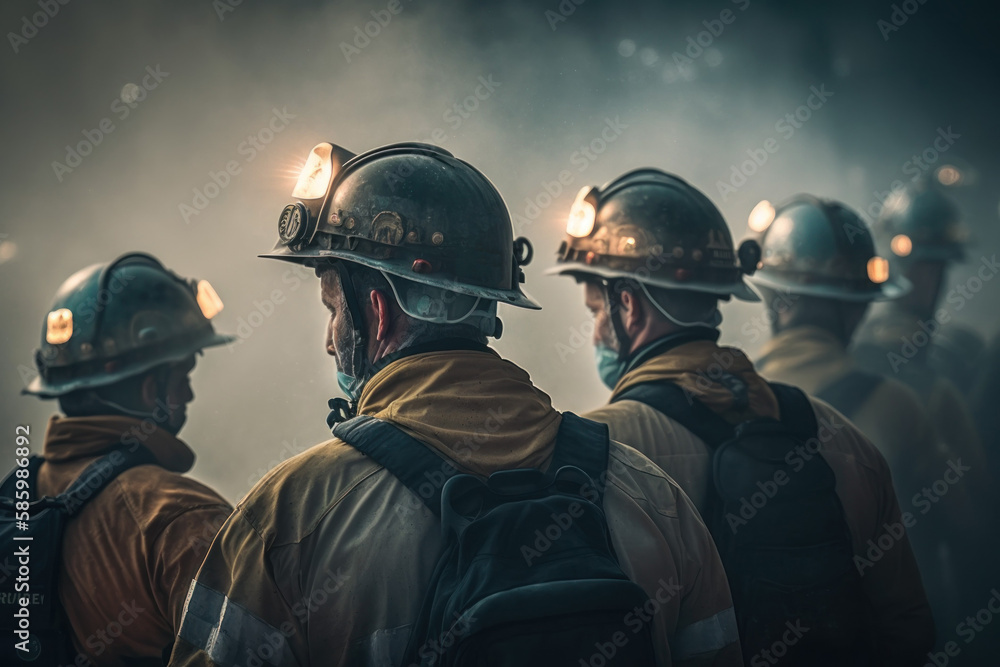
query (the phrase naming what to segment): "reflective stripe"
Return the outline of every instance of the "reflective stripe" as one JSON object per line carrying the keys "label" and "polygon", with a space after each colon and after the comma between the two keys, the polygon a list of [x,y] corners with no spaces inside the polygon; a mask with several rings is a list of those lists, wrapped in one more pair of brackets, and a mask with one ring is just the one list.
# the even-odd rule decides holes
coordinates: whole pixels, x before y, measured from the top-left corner
{"label": "reflective stripe", "polygon": [[738,641],[738,630],[734,611],[731,607],[709,618],[693,623],[679,630],[669,641],[672,659],[676,661],[690,658],[697,655],[717,651],[729,645]]}
{"label": "reflective stripe", "polygon": [[178,636],[204,652],[218,667],[232,667],[249,663],[269,665],[276,667],[297,667],[298,663],[291,651],[286,638],[281,632],[256,616],[246,608],[232,601],[224,595],[196,581],[192,581],[185,604],[181,625]]}

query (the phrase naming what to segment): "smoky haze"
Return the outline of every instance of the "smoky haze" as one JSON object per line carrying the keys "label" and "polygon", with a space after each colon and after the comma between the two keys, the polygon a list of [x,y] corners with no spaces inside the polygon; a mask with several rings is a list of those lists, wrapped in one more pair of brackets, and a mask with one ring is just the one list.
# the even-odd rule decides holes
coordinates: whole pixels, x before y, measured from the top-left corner
{"label": "smoky haze", "polygon": [[[200,357],[192,381],[196,397],[181,435],[199,454],[195,475],[235,501],[273,464],[328,438],[326,400],[338,394],[332,361],[322,347],[326,317],[312,272],[255,256],[275,244],[277,218],[312,145],[329,140],[356,152],[398,141],[433,141],[481,169],[498,186],[515,218],[515,233],[529,237],[536,250],[525,287],[545,308],[540,313],[501,308],[506,332],[495,349],[527,370],[561,410],[585,411],[608,397],[597,377],[581,289],[570,280],[541,275],[552,264],[575,192],[639,166],[656,166],[678,174],[703,190],[724,211],[737,241],[748,234],[747,214],[759,199],[779,200],[801,191],[837,198],[869,214],[892,182],[913,176],[912,157],[931,147],[941,128],[960,135],[932,167],[959,162],[978,173],[977,184],[956,193],[979,244],[972,256],[991,255],[997,247],[996,47],[981,9],[929,0],[885,39],[877,22],[891,17],[890,3],[765,3],[760,0],[678,3],[563,2],[480,4],[400,0],[400,13],[387,13],[388,2],[124,2],[89,3],[71,0],[29,38],[18,39],[37,2],[6,2],[1,11],[2,133],[0,267],[4,372],[0,373],[3,425],[30,424],[36,450],[56,404],[18,395],[34,375],[33,353],[53,295],[66,276],[134,249],[151,252],[180,275],[209,279],[226,304],[214,325],[241,340]],[[754,351],[766,340],[760,305],[724,304],[723,341]],[[1000,285],[989,285],[957,318],[989,337],[996,329]],[[732,193],[718,188],[772,137],[779,147]],[[826,91],[823,101],[791,135],[777,124],[806,102],[814,89]],[[101,141],[73,168],[66,151],[88,138]],[[374,37],[360,38],[374,13],[389,20]],[[224,188],[206,187],[229,163],[237,166]],[[707,46],[696,47],[699,33],[723,25]],[[955,283],[975,270],[975,262],[948,277]],[[725,9],[734,17],[727,25],[717,21]]]}

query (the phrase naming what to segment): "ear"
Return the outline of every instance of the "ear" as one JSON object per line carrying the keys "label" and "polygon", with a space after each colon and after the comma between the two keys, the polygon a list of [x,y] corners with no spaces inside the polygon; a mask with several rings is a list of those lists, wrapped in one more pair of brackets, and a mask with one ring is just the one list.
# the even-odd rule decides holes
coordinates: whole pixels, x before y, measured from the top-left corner
{"label": "ear", "polygon": [[382,292],[378,290],[372,290],[370,293],[370,301],[373,313],[376,317],[374,318],[377,323],[376,328],[376,340],[382,342],[386,340],[390,332],[391,324],[391,308],[388,300]]}
{"label": "ear", "polygon": [[144,405],[148,408],[154,408],[159,397],[156,379],[151,372],[144,377],[141,387],[141,398]]}
{"label": "ear", "polygon": [[634,336],[643,326],[646,312],[641,298],[633,292],[628,290],[623,290],[619,295],[621,306],[621,318],[627,334]]}

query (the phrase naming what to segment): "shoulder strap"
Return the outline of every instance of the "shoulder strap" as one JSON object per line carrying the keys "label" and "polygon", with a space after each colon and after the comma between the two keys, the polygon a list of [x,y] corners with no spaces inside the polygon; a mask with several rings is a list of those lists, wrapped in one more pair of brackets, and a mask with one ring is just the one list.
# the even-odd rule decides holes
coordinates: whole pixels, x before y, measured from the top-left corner
{"label": "shoulder strap", "polygon": [[847,417],[851,419],[867,400],[877,387],[882,384],[884,378],[880,375],[859,370],[853,370],[816,391],[815,396],[830,404]]}
{"label": "shoulder strap", "polygon": [[571,412],[564,412],[556,438],[553,458],[549,468],[550,473],[554,474],[563,466],[574,466],[584,471],[598,487],[597,491],[603,495],[604,482],[604,474],[607,468],[610,445],[608,425],[582,418]]}
{"label": "shoulder strap", "polygon": [[371,458],[384,467],[423,501],[436,516],[440,517],[442,490],[445,482],[459,472],[456,466],[421,442],[388,422],[369,416],[358,416],[337,424],[333,429],[333,435]]}
{"label": "shoulder strap", "polygon": [[69,518],[74,517],[90,500],[94,498],[120,474],[128,469],[145,464],[153,464],[157,460],[146,447],[138,446],[133,448],[124,447],[113,450],[88,465],[66,491],[56,497],[57,501],[62,504]]}
{"label": "shoulder strap", "polygon": [[641,402],[659,411],[684,426],[711,447],[715,447],[733,437],[734,429],[732,425],[697,399],[672,382],[665,380],[656,380],[632,386],[614,398],[613,402],[624,400],[632,400]]}
{"label": "shoulder strap", "polygon": [[774,393],[778,402],[781,422],[797,436],[804,440],[814,437],[817,433],[818,427],[813,406],[807,395],[799,388],[779,383],[773,382],[768,384]]}
{"label": "shoulder strap", "polygon": [[[27,468],[28,472],[29,497],[32,501],[37,499],[37,492],[36,483],[38,470],[44,461],[43,457],[39,455],[32,455],[29,459]],[[19,468],[14,468],[0,484],[0,499],[8,499],[13,500],[16,496],[16,473]]]}

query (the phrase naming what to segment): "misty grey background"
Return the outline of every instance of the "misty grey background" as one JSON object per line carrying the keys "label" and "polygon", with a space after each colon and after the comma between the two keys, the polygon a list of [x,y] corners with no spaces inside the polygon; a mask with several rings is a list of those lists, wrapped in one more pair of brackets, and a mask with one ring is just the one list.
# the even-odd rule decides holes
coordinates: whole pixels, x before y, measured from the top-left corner
{"label": "misty grey background", "polygon": [[[525,288],[545,306],[537,313],[500,307],[506,333],[494,347],[529,372],[561,410],[585,411],[608,397],[594,368],[581,289],[569,280],[542,276],[562,236],[569,205],[580,186],[600,184],[635,166],[656,166],[677,173],[706,192],[727,216],[737,242],[747,235],[746,215],[759,199],[779,200],[801,191],[840,199],[865,212],[895,180],[907,180],[906,164],[948,126],[961,136],[934,166],[957,161],[976,170],[978,183],[955,193],[977,238],[972,261],[949,276],[949,286],[965,280],[997,247],[996,47],[989,8],[930,0],[885,39],[876,22],[890,18],[890,3],[699,2],[630,4],[588,0],[553,25],[560,2],[486,4],[400,0],[403,9],[348,63],[343,48],[388,2],[272,3],[247,0],[225,12],[221,2],[69,2],[15,53],[7,36],[0,46],[0,282],[2,357],[0,422],[12,445],[15,424],[29,424],[37,450],[55,403],[18,395],[33,376],[33,355],[53,293],[71,272],[130,250],[150,251],[181,275],[210,279],[226,305],[215,321],[217,330],[250,335],[228,349],[211,349],[200,359],[191,381],[196,395],[181,437],[198,452],[195,475],[235,501],[273,464],[327,438],[326,399],[337,394],[333,363],[323,350],[325,315],[312,274],[255,256],[273,246],[277,217],[311,146],[327,139],[357,152],[395,141],[428,140],[438,127],[447,135],[441,145],[488,174],[517,216],[567,169],[574,178],[533,223],[516,230],[532,239],[536,252]],[[759,305],[725,304],[722,340],[754,352],[765,341]],[[736,17],[694,62],[694,79],[678,78],[673,57],[726,8]],[[1000,281],[988,284],[955,318],[987,337],[996,331]],[[778,139],[778,151],[725,202],[716,185],[770,137]],[[116,128],[60,182],[51,166],[106,117]],[[243,170],[189,223],[179,209],[233,159]],[[775,124],[805,102],[813,85],[834,93],[790,139],[776,132]],[[240,143],[267,126],[275,107],[295,117],[250,163]],[[627,126],[596,160],[582,162],[573,153],[599,136],[608,118]],[[140,84],[148,65],[170,74],[122,119],[115,112]],[[39,5],[19,0],[0,8],[0,31],[16,33]],[[500,84],[466,119],[451,107],[473,94],[482,77]],[[282,300],[256,329],[246,319],[278,290]]]}

